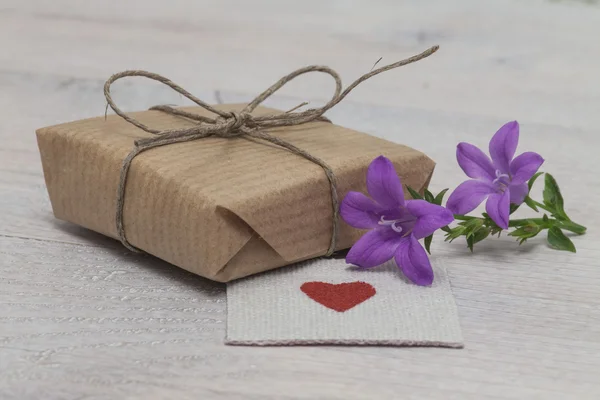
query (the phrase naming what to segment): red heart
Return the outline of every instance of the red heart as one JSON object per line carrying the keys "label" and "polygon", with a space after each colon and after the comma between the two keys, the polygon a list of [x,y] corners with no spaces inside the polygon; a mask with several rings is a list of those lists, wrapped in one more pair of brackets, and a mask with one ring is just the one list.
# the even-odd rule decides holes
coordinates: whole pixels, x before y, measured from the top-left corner
{"label": "red heart", "polygon": [[334,284],[322,282],[307,282],[302,285],[300,289],[313,300],[329,308],[339,312],[343,312],[348,310],[365,301],[377,293],[375,288],[367,283],[358,281],[356,282]]}

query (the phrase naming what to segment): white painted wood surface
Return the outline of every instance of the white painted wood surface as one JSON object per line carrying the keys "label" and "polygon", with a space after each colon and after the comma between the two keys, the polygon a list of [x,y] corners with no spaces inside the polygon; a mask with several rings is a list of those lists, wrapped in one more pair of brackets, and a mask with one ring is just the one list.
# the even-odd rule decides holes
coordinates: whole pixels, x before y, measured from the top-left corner
{"label": "white painted wood surface", "polygon": [[[575,1],[404,1],[386,0],[363,2],[305,0],[301,2],[243,1],[1,0],[0,13],[0,211],[0,399],[197,399],[596,399],[600,397],[600,261],[597,205],[600,201],[596,167],[600,97],[600,5]],[[287,72],[306,64],[326,64],[338,69],[347,82],[366,71],[382,55],[387,63],[440,43],[441,51],[432,58],[367,82],[328,115],[337,123],[423,149],[438,162],[432,189],[454,186],[463,179],[453,157],[455,144],[462,139],[483,146],[501,123],[517,118],[522,124],[520,151],[535,150],[546,156],[545,170],[552,172],[562,186],[570,215],[590,228],[589,234],[574,239],[579,252],[575,255],[551,251],[541,238],[519,248],[509,239],[485,242],[472,256],[458,243],[434,242],[433,252],[448,265],[466,342],[465,350],[334,347],[280,348],[224,347],[225,287],[196,277],[155,259],[130,255],[115,242],[53,219],[45,190],[33,131],[38,127],[104,113],[102,85],[107,76],[122,69],[141,68],[165,74],[206,100],[246,101]],[[180,98],[157,86],[136,80],[116,88],[116,99],[130,111],[159,103],[181,103]],[[287,87],[268,104],[286,109],[303,100],[321,101],[329,96],[333,86],[322,77],[308,77]]]}

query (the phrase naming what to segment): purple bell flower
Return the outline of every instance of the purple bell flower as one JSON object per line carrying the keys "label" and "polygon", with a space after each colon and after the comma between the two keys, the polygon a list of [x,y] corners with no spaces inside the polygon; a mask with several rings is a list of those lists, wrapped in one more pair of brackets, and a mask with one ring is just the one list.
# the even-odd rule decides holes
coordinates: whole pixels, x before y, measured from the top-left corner
{"label": "purple bell flower", "polygon": [[434,231],[451,223],[454,219],[452,213],[443,207],[421,200],[405,200],[401,182],[391,161],[382,155],[371,162],[367,173],[367,189],[372,199],[359,192],[349,192],[341,204],[340,211],[342,218],[352,227],[371,230],[356,242],[347,255],[346,262],[365,268],[371,268],[382,264],[394,258],[398,266],[409,280],[419,285],[430,285],[433,281],[433,271],[425,250],[417,240],[430,236]]}
{"label": "purple bell flower", "polygon": [[519,132],[519,125],[517,121],[511,121],[501,127],[492,138],[489,145],[490,158],[475,146],[467,143],[459,143],[457,147],[457,161],[467,176],[474,179],[464,182],[455,189],[448,199],[446,206],[455,214],[466,214],[477,208],[487,197],[486,212],[497,225],[504,229],[508,229],[510,204],[520,205],[528,194],[528,187],[527,182],[537,171],[544,161],[540,155],[534,152],[525,152],[513,159],[518,144]]}

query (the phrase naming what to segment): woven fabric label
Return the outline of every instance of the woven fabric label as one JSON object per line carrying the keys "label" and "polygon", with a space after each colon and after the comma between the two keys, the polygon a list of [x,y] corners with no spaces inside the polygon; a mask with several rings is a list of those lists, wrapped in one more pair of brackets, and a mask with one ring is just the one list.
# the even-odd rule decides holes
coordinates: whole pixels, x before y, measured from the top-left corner
{"label": "woven fabric label", "polygon": [[408,282],[392,262],[367,271],[346,264],[343,259],[316,259],[227,283],[228,325],[226,343],[233,345],[295,345],[320,344],[417,346],[464,347],[456,306],[445,269],[438,260],[432,260],[435,276],[432,287],[421,287]]}

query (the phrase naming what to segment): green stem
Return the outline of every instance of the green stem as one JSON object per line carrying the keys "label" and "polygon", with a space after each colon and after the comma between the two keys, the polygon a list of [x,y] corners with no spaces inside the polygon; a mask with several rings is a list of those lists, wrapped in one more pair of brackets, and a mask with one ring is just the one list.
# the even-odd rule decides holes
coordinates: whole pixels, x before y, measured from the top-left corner
{"label": "green stem", "polygon": [[[543,229],[548,229],[552,226],[556,226],[562,229],[581,235],[587,232],[587,228],[581,225],[574,222],[568,221],[561,221],[553,219],[549,219],[545,220],[542,218],[529,218],[525,219],[515,219],[509,221],[509,227],[516,228],[527,224],[532,222],[543,227]],[[455,220],[463,221],[467,221],[475,219],[484,220],[484,218],[455,214],[454,216]]]}
{"label": "green stem", "polygon": [[543,227],[543,229],[547,229],[552,226],[556,226],[562,229],[570,231],[580,235],[586,233],[587,228],[579,224],[573,222],[567,221],[561,221],[553,219],[549,219],[545,221],[543,218],[531,218],[529,219],[521,219],[513,220],[509,221],[509,227],[518,227],[526,225],[530,222],[532,222]]}
{"label": "green stem", "polygon": [[541,218],[531,218],[527,219],[520,219],[510,220],[509,223],[509,227],[519,227],[525,225],[530,222],[533,222],[539,225],[546,225],[546,221],[545,221]]}
{"label": "green stem", "polygon": [[477,217],[462,215],[458,214],[454,214],[454,219],[458,220],[465,221],[476,219],[484,219],[482,218]]}
{"label": "green stem", "polygon": [[[554,226],[558,226],[558,227],[575,233],[581,235],[586,232],[587,228],[581,225],[576,223],[569,220],[568,221],[550,220]],[[540,208],[553,214],[555,212],[543,204],[530,198],[529,198],[536,206]],[[525,224],[527,220],[513,220],[515,221],[510,221],[509,226],[521,226]],[[545,225],[543,219],[530,219],[537,223],[542,222],[542,225]]]}

